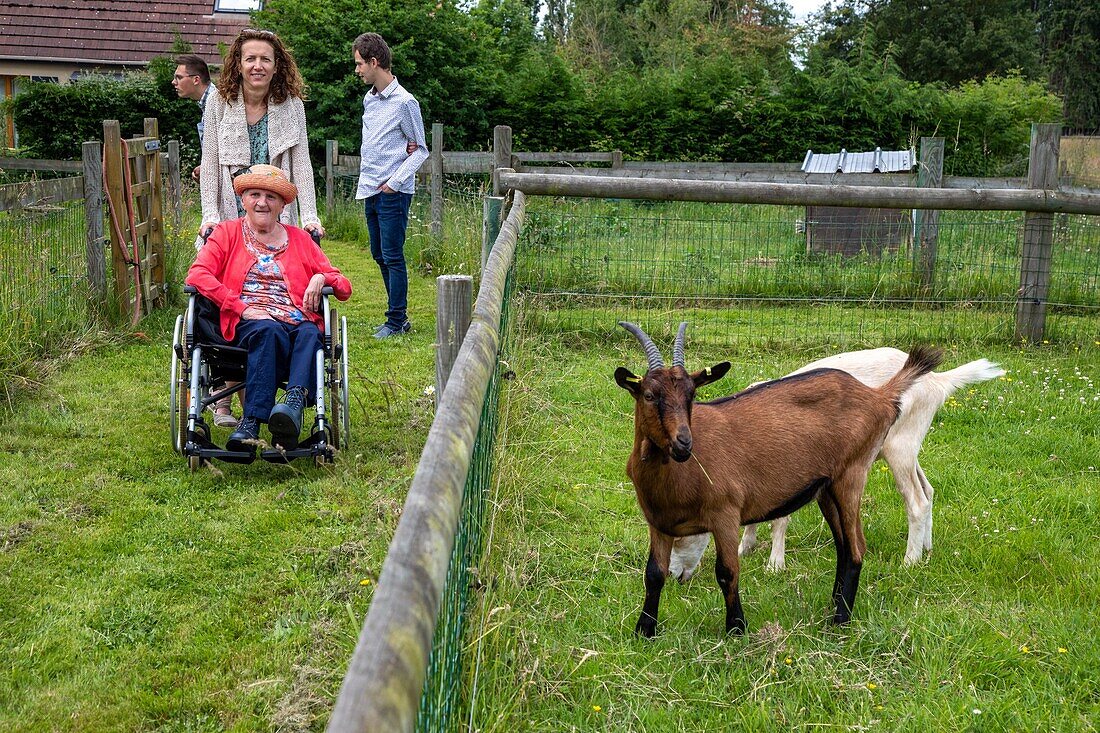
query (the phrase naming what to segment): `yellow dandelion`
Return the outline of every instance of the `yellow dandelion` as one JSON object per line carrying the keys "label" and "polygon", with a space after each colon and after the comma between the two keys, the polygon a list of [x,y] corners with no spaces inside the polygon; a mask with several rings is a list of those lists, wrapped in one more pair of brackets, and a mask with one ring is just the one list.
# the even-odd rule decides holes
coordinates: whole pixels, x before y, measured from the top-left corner
{"label": "yellow dandelion", "polygon": [[361,580],[359,584],[361,586],[367,586],[371,585],[372,582],[370,578],[366,578],[362,580]]}
{"label": "yellow dandelion", "polygon": [[1068,652],[1068,650],[1064,647],[1058,647],[1057,651],[1059,652],[1057,653],[1064,654]]}
{"label": "yellow dandelion", "polygon": [[603,708],[599,705],[593,705],[592,708],[595,712],[600,712]]}
{"label": "yellow dandelion", "polygon": [[867,682],[867,687],[869,690],[873,690],[877,689],[877,685],[873,682]]}
{"label": "yellow dandelion", "polygon": [[785,658],[784,663],[788,665],[792,664],[793,663],[793,659],[789,656]]}
{"label": "yellow dandelion", "polygon": [[1031,649],[1026,645],[1021,645],[1020,650],[1022,653],[1027,654],[1031,653]]}
{"label": "yellow dandelion", "polygon": [[877,705],[873,708],[877,711],[881,711],[884,709],[882,705]]}

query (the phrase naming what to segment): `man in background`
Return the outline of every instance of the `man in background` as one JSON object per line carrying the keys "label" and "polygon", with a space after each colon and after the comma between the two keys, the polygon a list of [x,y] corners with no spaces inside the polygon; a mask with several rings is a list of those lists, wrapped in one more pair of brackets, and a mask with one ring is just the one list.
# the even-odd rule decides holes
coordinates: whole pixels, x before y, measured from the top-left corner
{"label": "man in background", "polygon": [[409,209],[415,189],[415,172],[429,155],[419,103],[398,81],[391,71],[392,54],[384,39],[376,33],[363,33],[354,40],[353,51],[357,75],[369,86],[363,101],[361,167],[355,199],[363,200],[370,239],[371,254],[379,266],[388,297],[386,321],[375,330],[374,337],[380,340],[406,333],[412,328],[407,313],[408,278],[404,250]]}
{"label": "man in background", "polygon": [[[174,73],[172,84],[179,97],[195,100],[200,108],[200,117],[197,127],[200,144],[202,143],[204,128],[202,116],[208,97],[212,91],[216,92],[216,88],[211,82],[207,63],[199,56],[192,54],[177,56],[177,67]],[[201,166],[196,166],[192,172],[191,176],[193,180],[198,181]]]}

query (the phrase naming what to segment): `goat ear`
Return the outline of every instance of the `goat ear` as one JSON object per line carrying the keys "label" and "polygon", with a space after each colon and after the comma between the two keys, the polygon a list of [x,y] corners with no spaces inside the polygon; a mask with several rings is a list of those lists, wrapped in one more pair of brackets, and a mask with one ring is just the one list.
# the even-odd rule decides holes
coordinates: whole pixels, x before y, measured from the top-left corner
{"label": "goat ear", "polygon": [[703,369],[691,375],[696,387],[697,388],[716,381],[724,377],[731,367],[731,363],[727,361]]}
{"label": "goat ear", "polygon": [[636,396],[640,393],[640,386],[641,378],[637,376],[624,367],[620,367],[615,370],[614,376],[615,380],[619,386]]}

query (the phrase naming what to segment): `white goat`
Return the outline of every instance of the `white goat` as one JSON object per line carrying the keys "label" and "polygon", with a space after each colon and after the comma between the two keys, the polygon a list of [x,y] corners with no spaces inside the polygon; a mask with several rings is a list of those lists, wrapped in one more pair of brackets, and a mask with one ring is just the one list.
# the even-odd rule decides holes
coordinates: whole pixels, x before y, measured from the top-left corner
{"label": "white goat", "polygon": [[[932,546],[932,505],[934,490],[918,462],[918,454],[935,414],[953,392],[963,386],[996,378],[1005,374],[1004,369],[985,359],[978,359],[951,370],[925,374],[902,396],[900,416],[888,432],[880,454],[892,470],[898,490],[904,501],[908,519],[908,540],[904,561],[907,565],[917,563]],[[877,387],[896,374],[906,360],[908,354],[897,349],[884,347],[839,354],[810,363],[790,374],[797,374],[818,368],[833,368],[846,371],[868,386]],[[670,562],[670,575],[682,581],[689,580],[696,571],[710,536],[701,534],[675,539]],[[780,572],[785,566],[785,537],[789,516],[771,521],[772,548],[765,568]],[[748,525],[738,548],[741,555],[750,553],[757,545],[756,525]]]}

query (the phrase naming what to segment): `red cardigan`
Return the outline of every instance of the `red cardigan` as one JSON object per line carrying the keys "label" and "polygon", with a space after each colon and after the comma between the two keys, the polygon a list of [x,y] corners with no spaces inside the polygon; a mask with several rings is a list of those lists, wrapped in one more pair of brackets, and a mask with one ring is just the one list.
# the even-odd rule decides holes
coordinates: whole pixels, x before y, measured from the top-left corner
{"label": "red cardigan", "polygon": [[[246,275],[256,260],[245,247],[241,218],[220,222],[200,250],[186,277],[186,283],[195,286],[199,292],[220,308],[220,325],[222,334],[227,341],[233,341],[237,324],[247,306],[240,298]],[[350,297],[352,290],[349,280],[332,264],[306,231],[297,227],[284,225],[288,235],[288,246],[275,257],[280,264],[287,290],[295,306],[323,331],[324,327],[322,314],[307,310],[303,305],[303,296],[312,276],[319,273],[325,275],[325,285],[333,287],[336,298],[344,302]]]}

